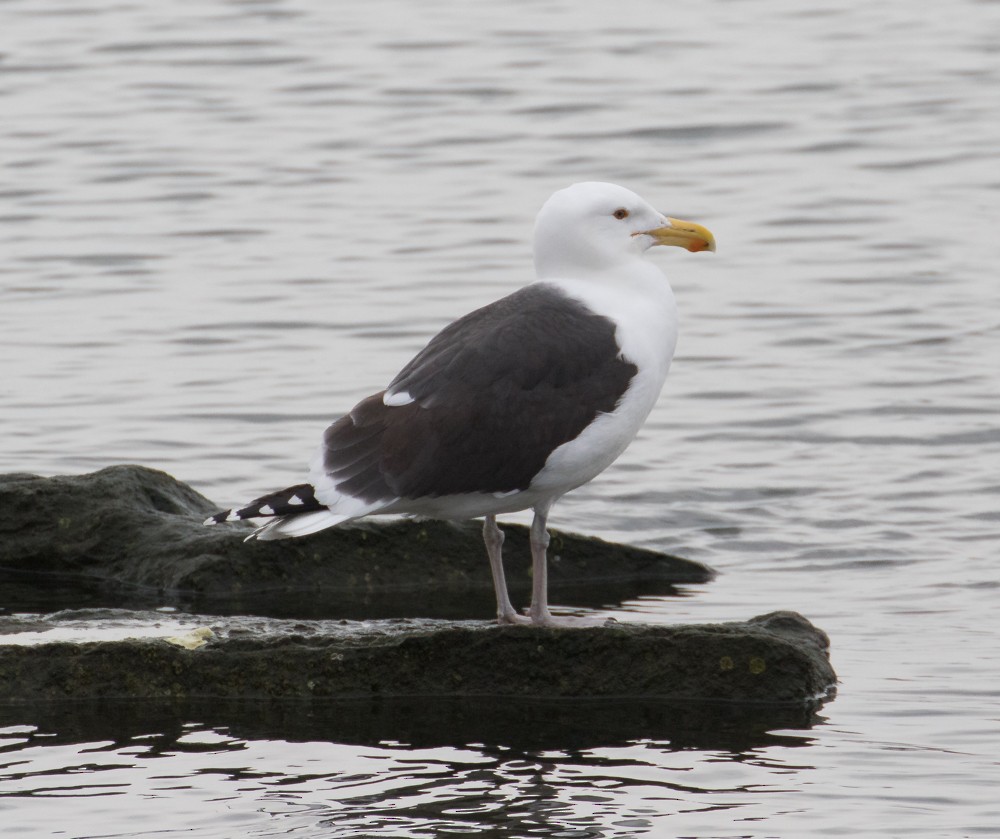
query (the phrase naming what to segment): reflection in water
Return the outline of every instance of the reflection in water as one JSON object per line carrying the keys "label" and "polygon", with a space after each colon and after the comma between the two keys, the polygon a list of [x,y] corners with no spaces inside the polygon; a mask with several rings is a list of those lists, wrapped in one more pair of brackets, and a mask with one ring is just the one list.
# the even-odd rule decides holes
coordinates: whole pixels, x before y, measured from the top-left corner
{"label": "reflection in water", "polygon": [[[519,703],[483,700],[474,707],[421,702],[339,704],[196,702],[181,704],[137,702],[56,704],[47,708],[0,708],[0,730],[4,739],[0,768],[3,796],[40,802],[66,796],[74,797],[77,816],[88,811],[83,799],[139,793],[170,808],[191,793],[239,811],[245,826],[265,815],[277,820],[255,825],[253,835],[283,835],[304,827],[331,836],[423,835],[495,829],[536,836],[625,836],[644,832],[674,812],[750,807],[759,793],[786,789],[789,774],[807,770],[774,758],[773,753],[810,744],[800,733],[770,734],[767,727],[799,728],[811,724],[814,714],[800,709],[666,707],[628,703]],[[728,771],[699,778],[698,764],[730,764]],[[31,806],[24,807],[26,817],[42,819]]]}
{"label": "reflection in water", "polygon": [[276,700],[115,700],[60,702],[40,706],[0,705],[0,724],[36,730],[37,742],[70,744],[103,739],[118,745],[156,733],[157,742],[169,743],[181,739],[189,724],[225,730],[242,740],[332,741],[362,745],[379,745],[394,742],[421,749],[460,748],[470,743],[514,753],[541,753],[551,750],[579,753],[612,748],[638,741],[658,742],[675,749],[706,749],[736,754],[763,747],[798,745],[803,738],[773,732],[777,729],[808,729],[818,721],[816,703],[813,707],[643,700],[538,700],[481,697],[462,698],[302,701]]}

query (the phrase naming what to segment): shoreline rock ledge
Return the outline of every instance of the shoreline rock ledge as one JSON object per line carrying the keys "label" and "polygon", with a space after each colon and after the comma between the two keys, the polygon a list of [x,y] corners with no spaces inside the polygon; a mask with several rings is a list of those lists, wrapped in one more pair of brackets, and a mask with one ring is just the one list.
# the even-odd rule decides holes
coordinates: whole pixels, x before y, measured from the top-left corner
{"label": "shoreline rock ledge", "polygon": [[[624,623],[577,629],[496,626],[491,620],[495,601],[478,527],[408,521],[332,530],[304,540],[242,543],[248,527],[204,527],[201,522],[217,506],[165,473],[138,466],[116,466],[88,475],[48,478],[20,474],[0,476],[0,658],[0,708],[122,699],[142,704],[208,701],[344,703],[382,708],[414,700],[433,707],[444,731],[462,716],[477,731],[484,703],[499,702],[514,728],[523,717],[515,702],[591,700],[602,706],[601,724],[622,732],[635,726],[621,702],[652,703],[651,720],[672,701],[705,711],[720,704],[789,709],[804,715],[832,696],[837,678],[830,663],[827,636],[795,612],[776,612],[739,623],[668,626]],[[556,532],[551,549],[550,586],[558,603],[601,605],[643,594],[666,594],[674,583],[707,582],[712,569],[681,558]],[[510,588],[516,604],[530,587],[526,529],[505,525]],[[177,627],[181,639],[163,639],[164,628]],[[181,613],[159,609],[166,604],[182,606]],[[715,726],[713,712],[707,712],[707,731]],[[361,714],[358,726],[376,725]]]}
{"label": "shoreline rock ledge", "polygon": [[[178,604],[189,610],[321,618],[424,617],[489,618],[495,610],[490,573],[477,523],[398,520],[328,530],[306,539],[243,543],[252,526],[245,523],[205,527],[202,520],[220,507],[165,472],[128,464],[77,476],[40,477],[28,474],[0,474],[0,582],[8,592],[6,607],[33,610],[81,605],[143,607]],[[700,563],[644,549],[610,543],[595,538],[552,532],[549,575],[554,602],[585,606],[609,605],[641,595],[670,594],[674,584],[708,582],[715,572]],[[530,591],[528,535],[524,526],[504,524],[509,588],[517,603]],[[52,597],[57,586],[70,590],[70,597],[57,604]],[[17,602],[17,588],[35,588],[22,602]],[[77,592],[91,596],[72,599]]]}
{"label": "shoreline rock ledge", "polygon": [[[576,629],[501,627],[485,622],[416,621],[281,621],[264,618],[206,618],[180,638],[17,643],[19,631],[32,631],[35,639],[46,635],[44,620],[13,617],[0,620],[0,703],[101,699],[365,699],[509,697],[519,699],[627,699],[798,705],[817,704],[833,695],[836,676],[829,662],[827,636],[795,612],[776,612],[743,622],[677,626],[618,624]],[[56,636],[66,637],[87,624],[67,612],[50,616]]]}

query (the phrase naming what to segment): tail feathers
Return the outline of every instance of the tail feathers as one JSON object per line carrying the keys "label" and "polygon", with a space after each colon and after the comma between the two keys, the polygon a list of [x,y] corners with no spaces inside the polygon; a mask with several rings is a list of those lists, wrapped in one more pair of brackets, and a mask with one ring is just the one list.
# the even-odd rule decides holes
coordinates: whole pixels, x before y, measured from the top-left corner
{"label": "tail feathers", "polygon": [[336,514],[325,508],[318,511],[292,516],[279,517],[254,531],[244,541],[256,538],[260,540],[269,540],[299,537],[314,533],[338,525],[355,517],[348,515]]}
{"label": "tail feathers", "polygon": [[211,525],[260,517],[285,516],[297,518],[305,514],[310,514],[318,512],[329,513],[328,509],[316,499],[314,487],[310,484],[300,484],[258,498],[241,508],[222,511],[206,519],[204,525]]}

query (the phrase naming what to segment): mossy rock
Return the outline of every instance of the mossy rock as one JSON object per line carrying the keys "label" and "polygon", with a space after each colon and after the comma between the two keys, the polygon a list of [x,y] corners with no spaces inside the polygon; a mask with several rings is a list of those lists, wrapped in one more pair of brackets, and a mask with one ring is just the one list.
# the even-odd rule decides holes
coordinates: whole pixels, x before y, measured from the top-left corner
{"label": "mossy rock", "polygon": [[[113,466],[88,475],[45,478],[26,474],[0,475],[0,581],[7,590],[6,607],[39,610],[69,605],[116,606],[174,605],[204,611],[310,617],[354,617],[433,616],[456,618],[490,617],[494,610],[492,585],[478,524],[399,520],[332,529],[302,539],[244,543],[251,526],[244,524],[204,527],[202,521],[219,507],[167,473],[138,466]],[[555,602],[586,606],[609,606],[637,596],[671,594],[677,584],[709,581],[714,572],[699,563],[657,552],[554,531],[550,551],[549,585]],[[509,587],[515,600],[526,598],[531,585],[527,528],[507,524],[505,550]]]}

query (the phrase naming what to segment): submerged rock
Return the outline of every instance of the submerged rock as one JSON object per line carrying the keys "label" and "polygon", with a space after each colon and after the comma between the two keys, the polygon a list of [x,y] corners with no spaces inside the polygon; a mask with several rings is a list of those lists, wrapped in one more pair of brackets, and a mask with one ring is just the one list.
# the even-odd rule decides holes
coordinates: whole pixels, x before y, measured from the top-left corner
{"label": "submerged rock", "polygon": [[[827,636],[795,612],[777,612],[742,622],[707,625],[664,626],[617,624],[581,629],[499,627],[485,622],[383,621],[362,623],[257,619],[218,619],[179,639],[128,639],[115,641],[14,644],[19,632],[38,632],[47,622],[31,619],[19,629],[17,617],[5,619],[0,642],[0,702],[114,698],[145,699],[249,698],[286,699],[401,699],[411,697],[472,700],[481,697],[670,700],[807,705],[831,694],[836,677],[829,661]],[[48,625],[59,626],[59,615]]]}
{"label": "submerged rock", "polygon": [[[26,474],[0,475],[0,569],[8,608],[46,609],[45,601],[57,589],[69,590],[74,605],[160,605],[165,602],[210,611],[337,617],[412,616],[489,617],[495,608],[491,580],[478,525],[399,521],[332,529],[305,539],[243,543],[252,528],[246,524],[205,527],[201,521],[219,507],[166,473],[139,466],[113,466],[88,475],[45,478]],[[578,605],[611,605],[639,594],[670,594],[673,584],[709,581],[714,572],[699,563],[647,550],[608,543],[598,539],[553,532],[548,580],[556,601]],[[505,524],[508,583],[515,600],[530,589],[528,536],[526,527]]]}

